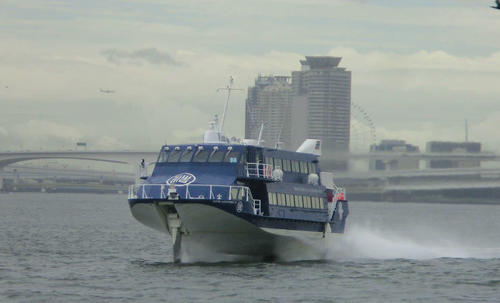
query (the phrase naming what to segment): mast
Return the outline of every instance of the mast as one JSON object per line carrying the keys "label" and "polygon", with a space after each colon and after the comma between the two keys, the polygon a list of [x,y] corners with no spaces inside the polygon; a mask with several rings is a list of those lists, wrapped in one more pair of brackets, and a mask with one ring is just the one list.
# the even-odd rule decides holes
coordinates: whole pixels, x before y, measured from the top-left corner
{"label": "mast", "polygon": [[218,88],[217,91],[227,90],[227,99],[225,104],[223,113],[219,128],[219,134],[222,134],[223,129],[226,115],[229,101],[231,93],[233,90],[236,91],[241,91],[244,89],[236,88],[232,88],[234,80],[232,76],[230,76],[229,80],[229,84],[224,88]]}

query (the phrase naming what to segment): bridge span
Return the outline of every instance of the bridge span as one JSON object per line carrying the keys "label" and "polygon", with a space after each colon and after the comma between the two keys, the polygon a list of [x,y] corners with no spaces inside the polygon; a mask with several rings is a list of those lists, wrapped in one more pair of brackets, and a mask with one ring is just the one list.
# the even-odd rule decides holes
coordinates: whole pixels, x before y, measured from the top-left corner
{"label": "bridge span", "polygon": [[158,155],[158,151],[80,151],[45,151],[33,152],[29,151],[27,152],[0,152],[0,169],[8,165],[19,162],[31,160],[46,159],[72,159],[96,161],[125,164],[130,164],[139,163],[143,158],[147,162],[151,162],[155,161]]}
{"label": "bridge span", "polygon": [[3,187],[3,168],[11,164],[30,160],[49,159],[67,159],[82,160],[95,161],[131,165],[137,164],[144,158],[146,163],[149,163],[155,162],[158,155],[158,151],[79,151],[29,151],[25,152],[0,152],[0,191]]}

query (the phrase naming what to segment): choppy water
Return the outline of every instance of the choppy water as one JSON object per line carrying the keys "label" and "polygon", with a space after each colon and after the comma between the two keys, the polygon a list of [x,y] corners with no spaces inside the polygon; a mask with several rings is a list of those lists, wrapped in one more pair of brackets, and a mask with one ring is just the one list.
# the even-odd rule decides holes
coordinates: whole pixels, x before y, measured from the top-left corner
{"label": "choppy water", "polygon": [[0,302],[154,302],[158,301],[171,302],[392,302],[500,302],[500,206],[490,206],[375,203],[351,202],[351,211],[346,233],[340,242],[333,244],[329,260],[318,262],[268,263],[232,263],[180,265],[172,264],[170,239],[141,225],[131,217],[125,195],[18,194],[0,194]]}

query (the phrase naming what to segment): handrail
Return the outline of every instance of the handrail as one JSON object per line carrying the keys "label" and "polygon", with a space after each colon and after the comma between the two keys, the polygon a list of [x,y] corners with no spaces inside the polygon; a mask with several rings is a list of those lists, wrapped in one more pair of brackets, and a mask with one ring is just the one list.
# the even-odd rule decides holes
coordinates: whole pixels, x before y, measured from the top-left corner
{"label": "handrail", "polygon": [[[140,196],[143,199],[163,199],[167,198],[169,190],[174,186],[176,192],[180,194],[179,197],[183,199],[202,199],[225,200],[244,200],[249,201],[253,200],[250,189],[246,186],[228,185],[193,184],[181,185],[152,184],[151,184],[137,184],[129,186],[129,199],[136,199]],[[159,194],[155,197],[151,193],[152,191],[159,189]]]}
{"label": "handrail", "polygon": [[233,185],[221,185],[199,184],[176,185],[158,184],[136,184],[129,186],[129,199],[154,199],[165,199],[169,198],[171,192],[175,189],[175,192],[178,198],[188,200],[203,200],[207,199],[212,200],[238,201],[249,202],[254,215],[262,215],[262,204],[260,200],[253,198],[250,187]]}
{"label": "handrail", "polygon": [[262,163],[247,163],[245,167],[246,171],[246,176],[248,177],[252,177],[263,178],[272,179],[272,167],[270,164]]}

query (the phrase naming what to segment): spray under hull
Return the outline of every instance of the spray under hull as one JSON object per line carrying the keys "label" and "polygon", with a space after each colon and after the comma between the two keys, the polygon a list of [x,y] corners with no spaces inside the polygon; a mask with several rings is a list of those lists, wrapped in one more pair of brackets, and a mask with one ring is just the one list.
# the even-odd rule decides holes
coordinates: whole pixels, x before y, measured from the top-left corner
{"label": "spray under hull", "polygon": [[277,222],[257,216],[243,217],[206,203],[180,202],[152,202],[147,203],[130,203],[131,212],[138,221],[156,230],[170,234],[172,238],[174,249],[174,261],[180,262],[201,261],[219,261],[247,259],[307,260],[321,259],[325,257],[327,236],[331,235],[330,231],[325,233],[325,224],[318,222],[309,222],[309,226],[301,225],[303,230],[297,229],[297,222],[288,222],[289,226],[280,222],[282,228],[277,228]]}

